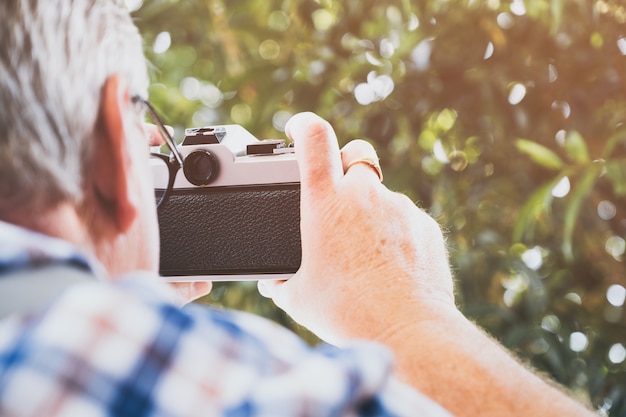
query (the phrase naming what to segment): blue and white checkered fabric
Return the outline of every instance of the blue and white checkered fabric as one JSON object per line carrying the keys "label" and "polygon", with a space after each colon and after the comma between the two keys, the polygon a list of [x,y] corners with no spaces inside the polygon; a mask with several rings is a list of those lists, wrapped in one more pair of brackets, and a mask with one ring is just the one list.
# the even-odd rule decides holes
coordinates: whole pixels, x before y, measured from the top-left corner
{"label": "blue and white checkered fabric", "polygon": [[[384,347],[364,342],[342,350],[327,346],[311,348],[289,331],[267,320],[248,314],[210,309],[198,304],[179,309],[169,288],[144,274],[136,274],[112,283],[94,280],[71,286],[48,306],[40,311],[21,317],[15,315],[0,321],[0,416],[15,417],[66,416],[78,417],[260,416],[442,416],[447,414],[422,396],[391,378],[391,356]],[[99,268],[64,242],[33,234],[0,223],[0,277],[12,270],[53,262],[65,262],[94,270]]]}

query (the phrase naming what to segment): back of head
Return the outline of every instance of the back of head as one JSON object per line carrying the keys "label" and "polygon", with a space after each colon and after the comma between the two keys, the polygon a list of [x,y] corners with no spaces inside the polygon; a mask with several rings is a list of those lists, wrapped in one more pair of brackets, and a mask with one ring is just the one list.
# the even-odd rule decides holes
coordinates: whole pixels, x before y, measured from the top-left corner
{"label": "back of head", "polygon": [[0,214],[18,210],[32,213],[65,201],[78,204],[83,196],[83,179],[93,154],[92,149],[93,139],[96,133],[101,89],[108,77],[118,73],[133,94],[145,95],[148,83],[147,74],[140,36],[126,9],[117,0],[1,0],[0,5]]}

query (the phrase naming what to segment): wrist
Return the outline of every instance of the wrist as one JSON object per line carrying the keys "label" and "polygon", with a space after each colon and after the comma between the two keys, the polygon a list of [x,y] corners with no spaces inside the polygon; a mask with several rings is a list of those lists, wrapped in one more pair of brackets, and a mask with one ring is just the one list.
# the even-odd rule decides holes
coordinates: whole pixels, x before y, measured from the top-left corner
{"label": "wrist", "polygon": [[354,305],[344,311],[345,334],[347,340],[362,339],[371,340],[386,345],[395,351],[401,348],[408,340],[429,338],[433,329],[444,329],[458,322],[465,322],[469,323],[457,308],[451,295],[439,294],[428,294],[428,298],[418,297],[409,297],[405,292],[393,297],[381,297],[373,304],[368,307],[358,307]]}

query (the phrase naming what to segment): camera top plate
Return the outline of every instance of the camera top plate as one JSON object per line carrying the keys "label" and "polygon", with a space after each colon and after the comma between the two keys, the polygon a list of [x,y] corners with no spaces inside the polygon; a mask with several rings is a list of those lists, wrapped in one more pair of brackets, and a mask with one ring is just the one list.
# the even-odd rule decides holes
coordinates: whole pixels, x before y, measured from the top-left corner
{"label": "camera top plate", "polygon": [[[219,171],[209,184],[200,186],[205,187],[225,187],[293,183],[300,183],[299,173],[295,156],[292,148],[284,146],[284,140],[271,140],[261,141],[240,125],[231,124],[190,129],[186,131],[187,136],[179,148],[184,158],[192,153],[200,150],[212,154],[216,159],[219,166]],[[189,182],[183,173],[179,171],[174,183],[174,189],[194,188],[199,186]],[[256,149],[251,155],[249,149]]]}

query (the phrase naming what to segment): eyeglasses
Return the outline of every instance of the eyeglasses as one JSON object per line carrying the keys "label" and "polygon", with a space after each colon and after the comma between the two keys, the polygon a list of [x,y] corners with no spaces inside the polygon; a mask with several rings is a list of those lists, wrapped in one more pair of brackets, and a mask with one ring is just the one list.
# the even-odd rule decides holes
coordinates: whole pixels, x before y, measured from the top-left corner
{"label": "eyeglasses", "polygon": [[131,98],[132,103],[137,103],[143,106],[150,120],[158,129],[165,141],[170,153],[169,155],[158,153],[151,153],[151,166],[154,179],[154,186],[157,209],[160,208],[170,195],[177,172],[183,165],[183,158],[176,145],[175,141],[167,129],[153,106],[145,99],[137,95]]}

